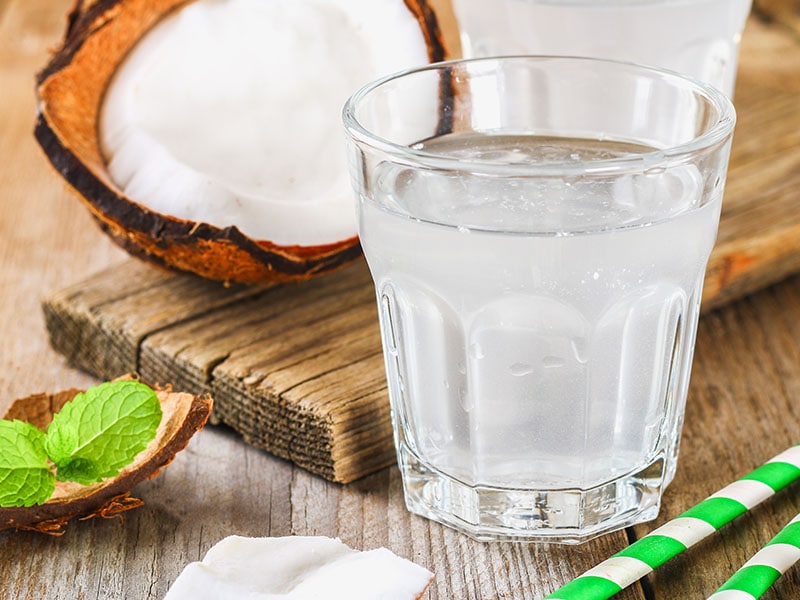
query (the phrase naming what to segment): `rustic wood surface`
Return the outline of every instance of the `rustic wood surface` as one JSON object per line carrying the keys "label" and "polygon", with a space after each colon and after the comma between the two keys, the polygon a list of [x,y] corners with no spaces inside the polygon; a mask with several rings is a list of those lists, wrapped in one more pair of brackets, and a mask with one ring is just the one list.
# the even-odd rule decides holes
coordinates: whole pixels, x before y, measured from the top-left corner
{"label": "rustic wood surface", "polygon": [[[226,535],[336,535],[357,549],[384,546],[433,570],[437,576],[425,600],[497,598],[536,600],[656,525],[652,524],[613,534],[577,548],[524,544],[481,544],[404,511],[398,471],[389,467],[351,485],[333,484],[248,445],[228,429],[211,427],[204,430],[160,477],[136,489],[147,504],[120,520],[94,520],[72,524],[64,537],[52,538],[30,533],[0,533],[0,599],[161,598],[182,567]],[[108,266],[127,261],[105,238],[46,165],[31,138],[34,105],[32,73],[45,62],[46,49],[57,41],[70,0],[0,0],[0,285],[0,413],[16,398],[33,392],[91,385],[96,380],[70,367],[48,344],[40,300]],[[666,495],[660,523],[800,439],[800,278],[794,278],[702,317],[678,475]],[[797,485],[618,596],[626,600],[691,600],[704,598],[800,509]],[[738,97],[766,102],[797,78],[799,40],[789,26],[752,20],[744,39]],[[742,130],[737,133],[737,151],[753,157],[767,153],[762,169],[783,169],[790,187],[793,173],[781,157],[797,151],[797,142],[787,138],[781,154],[767,139],[757,142]],[[764,598],[782,600],[800,597],[799,568],[784,576]],[[732,173],[728,189],[747,185],[740,179],[758,178],[759,167]],[[797,131],[796,113],[788,105],[779,113],[784,131]],[[789,223],[800,211],[792,208],[777,225]],[[749,126],[753,135],[770,123]]]}

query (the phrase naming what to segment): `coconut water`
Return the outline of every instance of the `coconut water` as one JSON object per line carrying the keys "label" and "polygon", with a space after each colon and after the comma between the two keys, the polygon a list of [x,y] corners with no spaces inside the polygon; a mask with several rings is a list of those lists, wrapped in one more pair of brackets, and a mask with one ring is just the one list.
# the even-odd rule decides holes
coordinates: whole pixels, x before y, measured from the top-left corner
{"label": "coconut water", "polygon": [[[388,164],[377,170],[372,199],[360,198],[361,238],[377,290],[390,391],[402,463],[436,472],[463,485],[525,490],[586,489],[644,469],[674,452],[686,393],[704,268],[715,239],[722,189],[704,197],[702,178],[694,165],[612,176],[501,177],[412,169]],[[489,160],[496,163],[575,162],[639,155],[651,149],[623,142],[478,134],[451,134],[418,147],[467,161]]]}

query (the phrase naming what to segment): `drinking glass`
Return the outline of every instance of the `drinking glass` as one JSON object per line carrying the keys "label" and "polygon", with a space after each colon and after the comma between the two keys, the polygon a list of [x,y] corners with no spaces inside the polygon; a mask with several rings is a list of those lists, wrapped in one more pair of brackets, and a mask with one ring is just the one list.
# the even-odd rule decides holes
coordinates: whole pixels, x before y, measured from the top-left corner
{"label": "drinking glass", "polygon": [[688,74],[714,85],[732,97],[736,76],[740,38],[753,0],[492,0],[454,0],[454,8],[459,24],[464,57],[518,54],[572,55],[623,60],[666,68]]}
{"label": "drinking glass", "polygon": [[364,87],[348,100],[343,113],[351,177],[357,200],[359,236],[375,285],[398,460],[408,509],[484,540],[507,539],[577,542],[657,516],[662,491],[674,475],[706,264],[715,240],[735,114],[729,98],[714,88],[663,70],[604,60],[548,57],[507,57],[439,63],[387,77]]}

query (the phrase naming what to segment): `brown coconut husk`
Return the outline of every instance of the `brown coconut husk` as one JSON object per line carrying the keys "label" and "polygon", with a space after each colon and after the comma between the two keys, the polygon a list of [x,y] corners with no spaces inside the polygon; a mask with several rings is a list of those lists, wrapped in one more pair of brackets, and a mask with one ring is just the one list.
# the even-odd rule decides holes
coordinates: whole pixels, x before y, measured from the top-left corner
{"label": "brown coconut husk", "polygon": [[[0,507],[0,531],[7,529],[32,530],[53,535],[62,535],[67,523],[74,518],[113,517],[144,504],[141,500],[129,495],[136,485],[155,476],[172,461],[176,454],[186,446],[193,434],[202,428],[210,415],[213,402],[211,398],[157,389],[163,415],[154,439],[135,459],[116,476],[88,486],[70,482],[57,481],[54,493],[47,502],[29,507]],[[2,418],[26,421],[45,431],[56,413],[81,390],[71,389],[51,394],[40,393],[16,400]]]}
{"label": "brown coconut husk", "polygon": [[[180,219],[153,211],[126,196],[110,178],[99,145],[97,123],[104,93],[117,67],[129,51],[162,17],[186,4],[186,0],[78,0],[69,16],[65,38],[47,66],[39,73],[37,91],[39,100],[35,136],[50,161],[109,236],[130,253],[161,266],[227,282],[270,283],[304,279],[333,270],[359,257],[361,252],[357,237],[317,246],[281,246],[268,241],[251,239],[235,227],[220,228],[209,224]],[[431,62],[452,57],[445,44],[437,17],[428,0],[403,0],[422,28]]]}

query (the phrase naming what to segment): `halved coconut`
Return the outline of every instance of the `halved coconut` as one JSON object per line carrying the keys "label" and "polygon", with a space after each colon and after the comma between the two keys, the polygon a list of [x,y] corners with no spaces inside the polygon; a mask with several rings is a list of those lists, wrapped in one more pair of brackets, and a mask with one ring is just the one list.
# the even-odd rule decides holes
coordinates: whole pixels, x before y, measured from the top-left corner
{"label": "halved coconut", "polygon": [[[122,469],[118,475],[88,486],[70,482],[57,481],[54,493],[46,503],[27,507],[0,507],[0,529],[24,529],[59,535],[64,532],[64,527],[71,518],[110,517],[142,505],[142,501],[129,495],[132,489],[141,482],[155,476],[172,461],[176,454],[186,446],[193,434],[202,429],[209,417],[213,403],[211,398],[157,389],[163,415],[155,437],[130,465]],[[2,418],[24,420],[45,431],[56,412],[83,390],[71,389],[51,394],[41,393],[16,400]]]}
{"label": "halved coconut", "polygon": [[183,0],[77,0],[63,45],[39,76],[39,111],[35,135],[54,166],[76,191],[106,232],[128,251],[162,265],[213,279],[251,283],[303,279],[332,269],[360,255],[340,122],[340,109],[349,94],[372,78],[406,67],[449,58],[430,0],[197,0],[188,4]]}

